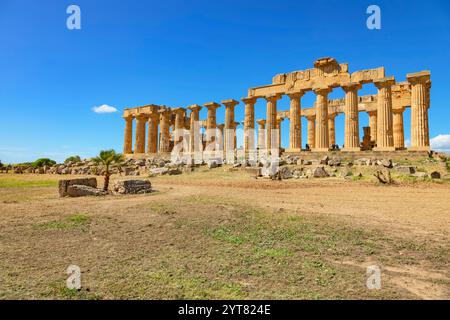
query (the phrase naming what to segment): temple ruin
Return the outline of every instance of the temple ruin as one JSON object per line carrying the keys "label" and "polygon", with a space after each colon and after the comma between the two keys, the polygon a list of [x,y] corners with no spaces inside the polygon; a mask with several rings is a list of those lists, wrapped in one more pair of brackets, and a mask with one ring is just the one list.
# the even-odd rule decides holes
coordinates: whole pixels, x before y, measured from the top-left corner
{"label": "temple ruin", "polygon": [[[430,151],[429,135],[428,110],[430,103],[430,71],[423,71],[407,74],[405,82],[397,82],[393,76],[386,76],[384,67],[358,71],[349,74],[348,63],[339,64],[334,58],[327,57],[314,61],[314,68],[276,75],[270,84],[249,89],[246,97],[241,99],[245,108],[244,129],[244,150],[265,149],[269,150],[276,144],[279,148],[281,122],[285,119],[290,119],[289,138],[289,148],[283,151],[290,153],[296,153],[308,151],[319,152],[327,152],[332,149],[337,149],[343,152],[355,152],[363,150],[384,151],[405,150],[403,115],[406,108],[411,108],[411,144],[407,151]],[[234,110],[241,103],[237,100],[229,99],[218,102],[209,102],[202,105],[192,105],[186,108],[173,108],[163,105],[153,104],[124,110],[125,128],[124,155],[159,154],[170,153],[176,143],[183,139],[177,132],[191,132],[186,142],[188,152],[202,151],[206,144],[213,142],[225,152],[236,151],[236,126],[240,123],[235,121]],[[342,149],[336,148],[335,133],[335,116],[341,113],[345,115],[344,145]],[[266,119],[255,120],[255,104],[258,99],[266,99]],[[302,96],[309,91],[316,93],[316,100],[313,107],[302,108],[301,103]],[[363,130],[368,136],[360,137],[359,112],[366,112],[369,117],[369,126]],[[378,90],[378,94],[359,96],[358,92],[364,84],[373,83]],[[286,111],[277,111],[277,102],[284,94],[290,98],[290,109]],[[345,98],[329,100],[328,96],[332,90],[339,87],[345,91]],[[225,124],[216,124],[216,114],[221,105],[225,106]],[[307,119],[307,138],[302,139],[301,116]],[[203,107],[207,109],[207,120],[199,120],[199,112]],[[205,129],[206,134],[200,136],[196,142],[198,123]],[[133,126],[136,127],[133,147]],[[230,136],[223,132],[235,132]],[[224,137],[220,141],[215,137]]]}

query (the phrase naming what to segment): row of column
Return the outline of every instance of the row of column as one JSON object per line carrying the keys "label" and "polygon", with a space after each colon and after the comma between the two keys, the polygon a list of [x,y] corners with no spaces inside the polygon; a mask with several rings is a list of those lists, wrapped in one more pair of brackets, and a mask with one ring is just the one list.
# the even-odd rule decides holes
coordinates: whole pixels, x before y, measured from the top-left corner
{"label": "row of column", "polygon": [[[394,76],[373,81],[378,90],[377,111],[368,111],[371,140],[377,143],[374,150],[383,151],[391,151],[404,147],[404,138],[403,109],[392,110],[392,87],[395,83]],[[156,154],[158,142],[158,124],[160,128],[159,152],[165,153],[170,151],[170,125],[171,115],[175,114],[175,132],[183,132],[185,125],[186,110],[182,108],[170,109],[165,108],[146,115],[136,115],[136,124],[135,153],[145,153],[145,128],[148,121],[147,152]],[[429,138],[428,117],[430,78],[430,72],[421,72],[413,74],[408,74],[407,78],[411,85],[411,150],[429,150]],[[328,94],[333,90],[329,87],[318,87],[313,89],[316,95],[315,115],[306,117],[308,122],[308,135],[307,142],[310,148],[315,151],[328,151],[335,142],[335,114],[328,114]],[[362,84],[354,82],[341,86],[345,92],[345,103],[344,110],[345,118],[344,151],[360,151],[358,93]],[[258,147],[269,149],[276,145],[280,146],[280,121],[277,117],[277,102],[282,96],[278,94],[265,96],[266,102],[266,120],[258,120]],[[301,150],[302,143],[301,112],[301,99],[306,90],[294,93],[289,93],[290,101],[290,128],[289,151],[297,152]],[[224,152],[228,148],[234,151],[236,147],[236,139],[235,130],[238,123],[235,122],[234,109],[239,102],[234,99],[221,101],[225,108],[225,117]],[[250,97],[241,99],[245,104],[244,137],[244,149],[249,150],[255,147],[253,132],[255,125],[255,112],[254,108],[257,98]],[[208,143],[215,141],[216,117],[216,109],[221,105],[212,101],[203,105],[208,109],[206,125],[206,139]],[[200,105],[194,105],[187,108],[191,111],[189,124],[191,133],[189,144],[189,152],[195,152],[195,145],[200,145],[194,141],[198,135],[199,129],[195,127],[199,120]],[[124,153],[128,154],[132,152],[132,116],[125,117],[126,124],[125,131]],[[181,136],[174,136],[174,142],[180,141]]]}

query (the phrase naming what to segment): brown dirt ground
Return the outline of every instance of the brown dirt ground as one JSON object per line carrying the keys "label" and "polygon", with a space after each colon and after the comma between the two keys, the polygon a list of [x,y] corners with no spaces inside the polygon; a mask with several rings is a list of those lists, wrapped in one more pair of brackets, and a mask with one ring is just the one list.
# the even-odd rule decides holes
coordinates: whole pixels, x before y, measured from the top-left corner
{"label": "brown dirt ground", "polygon": [[[150,178],[156,192],[148,195],[74,199],[59,199],[55,184],[58,176],[0,175],[0,299],[112,299],[199,299],[260,299],[450,299],[450,254],[448,245],[450,238],[450,185],[431,183],[401,184],[382,186],[370,181],[349,181],[341,179],[272,181],[252,178],[241,172],[229,172],[219,168],[206,172],[202,170],[184,175]],[[82,271],[83,289],[79,292],[65,289],[66,269],[71,264],[79,265]],[[366,267],[375,264],[382,268],[382,290],[369,290],[365,287]]]}

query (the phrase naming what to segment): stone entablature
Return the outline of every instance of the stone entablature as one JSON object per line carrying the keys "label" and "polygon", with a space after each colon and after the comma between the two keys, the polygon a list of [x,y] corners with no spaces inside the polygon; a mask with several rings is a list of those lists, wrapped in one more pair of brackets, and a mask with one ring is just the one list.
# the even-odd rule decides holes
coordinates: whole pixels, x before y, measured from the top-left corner
{"label": "stone entablature", "polygon": [[[424,151],[429,150],[429,136],[428,109],[430,105],[430,71],[424,71],[408,74],[406,82],[396,82],[394,77],[386,77],[384,67],[357,71],[349,74],[348,63],[339,63],[333,58],[326,57],[315,61],[314,68],[276,75],[271,84],[248,89],[248,96],[241,99],[245,109],[244,130],[244,150],[263,146],[270,150],[280,139],[281,122],[285,119],[290,119],[290,145],[287,151],[298,152],[302,150],[301,117],[305,117],[308,121],[307,139],[308,147],[314,151],[327,151],[331,148],[335,149],[335,117],[339,114],[345,114],[344,151],[360,151],[359,125],[358,115],[361,111],[369,114],[370,135],[371,145],[375,146],[374,150],[389,151],[404,148],[404,136],[403,113],[406,108],[411,108],[411,150]],[[191,126],[195,124],[204,129],[203,143],[218,143],[217,136],[225,138],[220,143],[233,152],[236,148],[236,138],[229,135],[236,132],[235,108],[240,106],[240,102],[232,99],[219,102],[210,102],[185,108],[151,104],[124,110],[123,117],[125,121],[124,154],[163,153],[170,152],[174,144],[183,140],[182,136],[187,130],[193,135],[198,129]],[[266,99],[266,119],[257,121],[258,135],[257,142],[252,135],[255,125],[255,104],[258,99]],[[309,91],[315,92],[317,99],[312,107],[301,108],[301,100],[304,94]],[[358,91],[367,83],[372,83],[378,88],[378,94],[358,96]],[[290,110],[277,111],[277,101],[284,95],[290,96]],[[345,91],[345,97],[340,99],[328,99],[329,92],[340,86]],[[225,109],[225,122],[221,125],[216,124],[216,114],[218,108]],[[199,111],[203,108],[207,109],[207,120],[198,119]],[[135,144],[133,149],[133,119],[136,123]],[[190,151],[194,150],[193,146],[189,146]],[[260,130],[266,130],[263,136]],[[195,139],[189,138],[190,144]]]}

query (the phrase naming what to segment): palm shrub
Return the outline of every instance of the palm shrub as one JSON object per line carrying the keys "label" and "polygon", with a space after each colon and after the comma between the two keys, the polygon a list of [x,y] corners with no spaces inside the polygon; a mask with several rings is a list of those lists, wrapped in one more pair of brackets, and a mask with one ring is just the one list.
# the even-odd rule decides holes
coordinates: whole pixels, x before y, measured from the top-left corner
{"label": "palm shrub", "polygon": [[124,162],[124,158],[122,154],[118,154],[113,150],[102,150],[104,151],[100,151],[99,156],[92,159],[94,163],[102,167],[104,174],[105,178],[104,182],[104,186],[103,190],[108,191],[110,176],[111,176],[110,169],[111,165],[115,164],[119,166]]}

